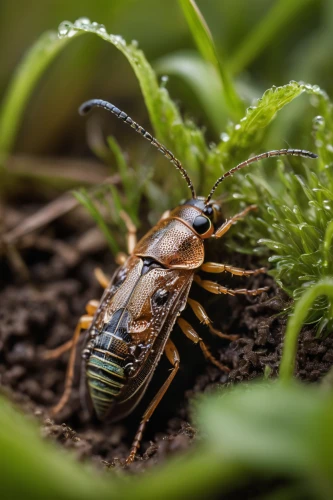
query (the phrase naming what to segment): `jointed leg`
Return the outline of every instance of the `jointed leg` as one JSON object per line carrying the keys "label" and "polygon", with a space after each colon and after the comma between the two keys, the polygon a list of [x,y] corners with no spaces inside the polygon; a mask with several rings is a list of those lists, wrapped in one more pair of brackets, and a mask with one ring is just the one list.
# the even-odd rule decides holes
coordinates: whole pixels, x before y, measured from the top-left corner
{"label": "jointed leg", "polygon": [[266,268],[261,268],[253,270],[248,270],[218,263],[212,262],[207,262],[201,265],[200,270],[210,273],[221,273],[225,271],[237,276],[255,276],[262,273],[266,273]]}
{"label": "jointed leg", "polygon": [[[62,354],[66,352],[72,347],[73,343],[74,337],[73,338],[69,340],[63,344],[58,347],[53,349],[47,350],[43,353],[43,358],[46,359],[55,359],[61,356]],[[99,304],[100,303],[96,300],[90,300],[86,305],[86,311],[88,316],[82,316],[82,318],[90,317],[92,318],[98,308]]]}
{"label": "jointed leg", "polygon": [[225,334],[216,329],[212,326],[212,323],[207,314],[203,306],[198,302],[190,298],[189,297],[187,302],[200,322],[204,323],[209,329],[211,333],[223,338],[233,341],[239,338],[239,336],[237,335],[231,335]]}
{"label": "jointed leg", "polygon": [[173,342],[169,338],[165,347],[165,353],[173,368],[170,374],[149,405],[143,416],[137,432],[132,445],[130,453],[125,463],[127,464],[132,463],[134,459],[141,442],[144,429],[147,423],[169,387],[175,376],[179,368],[180,360],[178,352]]}
{"label": "jointed leg", "polygon": [[199,345],[205,357],[213,364],[218,367],[221,371],[228,372],[231,370],[228,367],[223,365],[210,353],[209,349],[198,334],[188,322],[182,318],[178,318],[177,323],[180,327],[183,333],[194,343]]}
{"label": "jointed leg", "polygon": [[234,224],[239,220],[243,218],[249,211],[258,209],[256,205],[250,205],[244,210],[238,214],[237,214],[228,220],[215,232],[214,236],[215,238],[219,238],[223,236],[231,227]]}
{"label": "jointed leg", "polygon": [[125,211],[121,210],[120,213],[120,217],[122,218],[126,225],[128,233],[127,236],[127,240],[128,254],[130,255],[132,254],[137,242],[137,238],[136,236],[137,230],[135,226],[130,217]]}
{"label": "jointed leg", "polygon": [[245,289],[235,289],[235,290],[227,288],[215,282],[208,280],[202,280],[198,275],[194,275],[194,280],[197,284],[206,290],[212,293],[217,294],[226,294],[234,296],[239,295],[256,296],[260,294],[269,290],[269,287],[264,287],[256,289],[251,290]]}
{"label": "jointed leg", "polygon": [[96,279],[102,288],[106,289],[108,287],[110,280],[100,268],[96,268],[94,271],[94,274]]}
{"label": "jointed leg", "polygon": [[73,383],[74,372],[74,368],[76,355],[76,350],[77,344],[81,331],[90,327],[93,318],[88,315],[83,315],[80,319],[75,330],[72,341],[71,348],[70,356],[66,375],[64,392],[60,400],[56,406],[52,408],[52,414],[57,414],[64,407],[68,400],[70,395]]}

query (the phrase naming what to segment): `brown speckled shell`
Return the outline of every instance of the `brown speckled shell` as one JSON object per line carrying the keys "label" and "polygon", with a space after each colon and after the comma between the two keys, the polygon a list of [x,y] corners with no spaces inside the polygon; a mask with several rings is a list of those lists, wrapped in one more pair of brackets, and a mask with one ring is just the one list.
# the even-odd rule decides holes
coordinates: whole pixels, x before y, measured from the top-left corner
{"label": "brown speckled shell", "polygon": [[180,269],[196,269],[203,263],[204,257],[204,244],[192,228],[193,221],[202,212],[196,208],[189,206],[180,206],[173,210],[168,218],[162,220],[155,226],[139,241],[134,250],[134,255],[141,257],[149,257],[154,259],[167,268]]}

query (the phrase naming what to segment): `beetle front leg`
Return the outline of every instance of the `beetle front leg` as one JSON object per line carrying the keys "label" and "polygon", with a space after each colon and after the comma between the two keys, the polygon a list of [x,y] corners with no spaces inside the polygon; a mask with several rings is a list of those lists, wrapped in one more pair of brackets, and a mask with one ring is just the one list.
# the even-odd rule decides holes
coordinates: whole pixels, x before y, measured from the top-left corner
{"label": "beetle front leg", "polygon": [[256,205],[250,205],[245,209],[228,220],[221,226],[216,231],[213,235],[214,238],[219,238],[223,236],[235,223],[247,215],[247,213],[258,208],[257,207]]}
{"label": "beetle front leg", "polygon": [[131,449],[130,453],[125,462],[126,465],[132,463],[140,446],[144,430],[147,423],[169,387],[173,380],[179,368],[180,360],[179,354],[177,349],[173,342],[168,338],[164,351],[167,357],[173,368],[170,374],[149,405],[146,411],[143,416],[137,432],[134,439]]}
{"label": "beetle front leg", "polygon": [[209,273],[218,273],[227,272],[233,275],[240,276],[255,276],[266,272],[268,270],[264,267],[257,269],[251,270],[247,270],[231,266],[213,262],[205,262],[199,269],[203,271]]}
{"label": "beetle front leg", "polygon": [[127,230],[127,250],[129,255],[131,255],[137,243],[137,229],[130,217],[124,210],[120,210],[120,216],[124,222],[126,226]]}
{"label": "beetle front leg", "polygon": [[191,308],[198,319],[208,327],[211,333],[220,337],[221,338],[227,339],[231,341],[237,340],[239,337],[239,335],[231,335],[225,334],[218,330],[214,328],[210,319],[207,313],[202,305],[198,302],[188,297],[187,303]]}
{"label": "beetle front leg", "polygon": [[264,287],[251,290],[247,289],[230,289],[210,280],[203,280],[197,275],[194,276],[194,281],[200,286],[211,293],[216,294],[224,294],[233,296],[238,295],[256,296],[260,294],[269,290],[269,287]]}
{"label": "beetle front leg", "polygon": [[54,415],[60,412],[68,401],[71,391],[73,383],[74,372],[74,368],[76,355],[76,350],[77,344],[81,331],[89,328],[92,322],[93,316],[85,315],[80,318],[71,341],[71,350],[67,370],[65,382],[65,386],[63,394],[56,406],[51,409],[51,413]]}
{"label": "beetle front leg", "polygon": [[210,352],[208,347],[194,329],[187,321],[182,318],[178,318],[177,323],[180,327],[182,331],[190,340],[196,344],[198,344],[202,351],[206,359],[216,366],[222,371],[226,372],[230,372],[230,368],[220,363]]}

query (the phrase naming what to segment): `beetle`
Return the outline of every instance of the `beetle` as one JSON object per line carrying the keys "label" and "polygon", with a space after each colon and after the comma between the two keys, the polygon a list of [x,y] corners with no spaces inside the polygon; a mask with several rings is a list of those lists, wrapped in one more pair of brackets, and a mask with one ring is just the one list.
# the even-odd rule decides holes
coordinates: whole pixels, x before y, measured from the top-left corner
{"label": "beetle", "polygon": [[67,402],[72,389],[77,342],[82,331],[87,330],[87,340],[82,354],[84,361],[85,380],[93,407],[99,419],[116,421],[131,413],[143,396],[164,351],[172,366],[172,370],[144,413],[125,464],[130,464],[134,460],[146,425],[177,373],[180,363],[180,357],[170,335],[176,323],[190,341],[199,345],[205,357],[222,370],[228,372],[229,368],[221,364],[210,352],[209,348],[191,325],[181,315],[187,305],[192,309],[196,317],[208,327],[212,333],[224,338],[234,338],[215,329],[202,305],[188,296],[193,283],[214,294],[245,295],[256,296],[267,290],[267,287],[249,290],[244,288],[233,290],[215,282],[201,278],[197,272],[218,273],[226,272],[239,276],[251,276],[266,272],[265,268],[246,270],[220,263],[204,262],[206,241],[223,237],[232,225],[256,208],[253,204],[223,223],[220,203],[212,200],[215,190],[223,180],[252,163],[271,157],[290,155],[312,158],[318,157],[313,152],[297,149],[283,149],[266,152],[253,157],[239,164],[218,178],[207,197],[197,196],[192,181],[176,156],[125,113],[105,100],[93,99],[82,104],[79,111],[83,116],[95,107],[100,107],[112,113],[129,125],[146,139],[171,161],[184,178],[191,193],[191,198],[170,211],[166,212],[159,221],[140,241],[136,242],[136,229],[127,214],[122,213],[128,232],[128,256],[117,269],[110,282],[100,269],[96,273],[97,278],[105,290],[100,301],[90,301],[86,307],[87,314],[80,318],[71,341],[46,353],[44,358],[51,359],[70,349],[70,354],[63,395],[53,410],[53,414],[59,413]]}

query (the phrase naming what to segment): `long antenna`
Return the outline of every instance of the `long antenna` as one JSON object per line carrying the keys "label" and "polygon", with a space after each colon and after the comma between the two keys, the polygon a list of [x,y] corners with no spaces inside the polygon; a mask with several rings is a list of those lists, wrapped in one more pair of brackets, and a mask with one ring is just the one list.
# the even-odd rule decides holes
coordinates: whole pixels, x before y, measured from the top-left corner
{"label": "long antenna", "polygon": [[100,107],[111,112],[116,116],[132,127],[135,131],[139,133],[161,152],[164,156],[170,160],[180,172],[183,177],[186,181],[189,188],[191,190],[192,198],[196,198],[196,193],[192,182],[187,172],[183,167],[181,163],[173,154],[170,150],[169,150],[148,132],[124,112],[119,109],[112,104],[102,99],[92,99],[85,102],[80,106],[79,111],[80,115],[85,115],[90,112],[93,107]]}
{"label": "long antenna", "polygon": [[292,155],[315,159],[319,156],[311,152],[305,150],[295,149],[282,149],[280,150],[275,150],[263,153],[253,157],[239,164],[221,176],[215,183],[213,187],[205,201],[205,204],[208,204],[211,199],[213,194],[218,186],[224,179],[233,175],[237,171],[255,162],[271,157]]}

